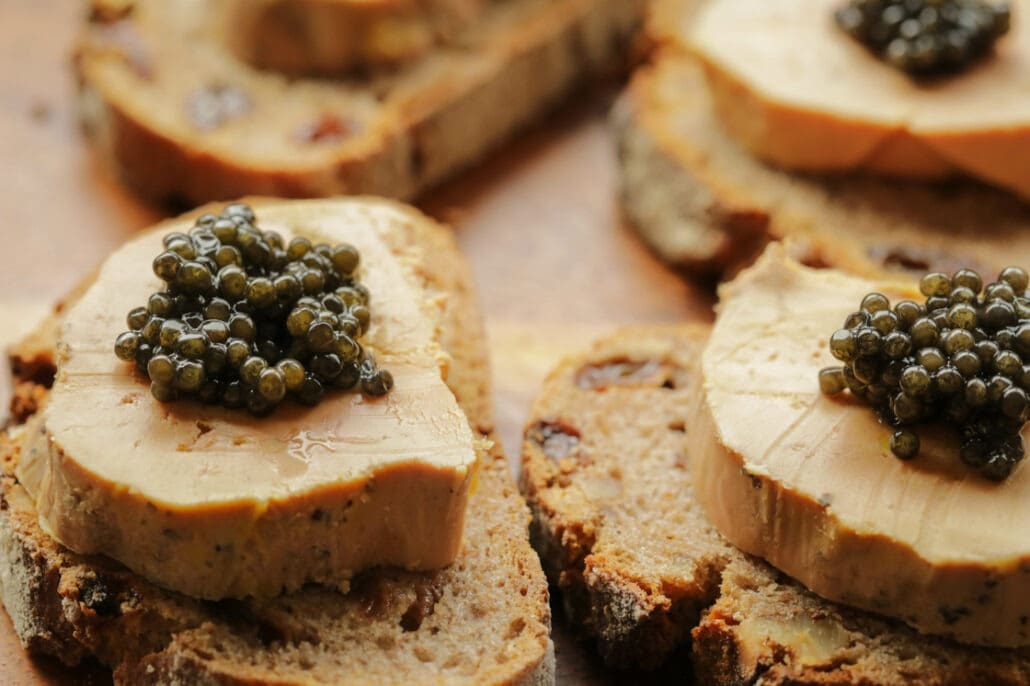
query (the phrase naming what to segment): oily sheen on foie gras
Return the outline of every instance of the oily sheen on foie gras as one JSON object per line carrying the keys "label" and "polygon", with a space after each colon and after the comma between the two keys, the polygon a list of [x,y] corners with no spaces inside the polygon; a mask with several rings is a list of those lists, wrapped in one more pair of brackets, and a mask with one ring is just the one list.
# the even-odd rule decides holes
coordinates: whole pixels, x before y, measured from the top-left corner
{"label": "oily sheen on foie gras", "polygon": [[868,292],[882,292],[894,302],[904,298],[920,299],[914,283],[876,283],[829,270],[813,270],[790,260],[780,244],[772,244],[755,265],[722,289],[717,321],[701,362],[702,389],[691,417],[691,431],[697,446],[692,455],[696,495],[715,526],[735,545],[772,563],[824,597],[900,619],[921,630],[977,644],[1015,646],[1030,644],[1028,574],[1030,567],[1030,537],[1020,523],[1030,510],[1030,471],[1022,466],[1000,485],[982,478],[958,459],[959,437],[946,427],[921,426],[922,449],[917,459],[903,463],[887,447],[894,429],[882,423],[868,405],[844,395],[832,399],[821,394],[816,376],[821,368],[834,364],[826,341]]}
{"label": "oily sheen on foie gras", "polygon": [[33,496],[44,529],[77,553],[105,553],[164,587],[204,598],[272,596],[312,581],[344,586],[355,572],[377,564],[427,570],[448,565],[457,554],[476,460],[471,429],[442,377],[447,361],[437,342],[440,295],[425,290],[418,274],[418,249],[410,245],[406,225],[413,218],[390,203],[366,200],[256,205],[261,228],[329,243],[351,242],[362,253],[362,277],[375,302],[372,324],[363,342],[394,373],[395,389],[383,398],[331,392],[316,408],[283,407],[264,419],[241,412],[190,403],[160,404],[151,397],[145,380],[111,353],[113,339],[124,327],[124,314],[161,285],[149,267],[167,232],[190,228],[188,220],[165,224],[132,240],[105,263],[92,287],[67,314],[60,333],[57,377],[39,428],[19,469],[19,478]]}

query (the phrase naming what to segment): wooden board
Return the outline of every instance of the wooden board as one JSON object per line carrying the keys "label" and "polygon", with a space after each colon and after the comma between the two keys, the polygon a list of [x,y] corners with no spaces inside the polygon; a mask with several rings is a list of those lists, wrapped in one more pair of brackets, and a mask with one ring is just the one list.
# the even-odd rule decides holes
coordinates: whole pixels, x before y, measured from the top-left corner
{"label": "wooden board", "polygon": [[[621,222],[615,195],[614,161],[605,121],[614,90],[582,96],[482,164],[418,203],[425,211],[455,226],[460,241],[473,266],[486,315],[493,356],[498,426],[515,470],[523,420],[541,379],[557,360],[621,324],[710,318],[711,294],[680,279],[651,256]],[[0,82],[5,86],[0,101],[0,233],[5,243],[0,279],[0,345],[28,329],[48,306],[133,232],[164,215],[162,209],[141,204],[122,188],[82,143],[75,121],[68,51],[82,5],[68,0],[0,0]],[[0,613],[0,682],[7,684],[104,684],[110,679],[96,668],[64,669],[51,660],[30,660],[21,649],[5,614]],[[556,610],[555,629],[560,685],[640,683],[640,675],[607,673],[585,645],[574,638]],[[683,683],[683,665],[669,665],[667,680]]]}

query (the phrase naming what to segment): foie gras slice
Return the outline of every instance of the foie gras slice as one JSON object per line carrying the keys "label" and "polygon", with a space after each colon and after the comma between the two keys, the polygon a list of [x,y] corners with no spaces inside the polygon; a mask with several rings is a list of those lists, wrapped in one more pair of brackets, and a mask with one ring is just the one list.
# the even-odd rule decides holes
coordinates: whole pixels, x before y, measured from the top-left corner
{"label": "foie gras slice", "polygon": [[870,407],[846,394],[831,398],[820,393],[817,375],[822,367],[838,364],[828,352],[828,338],[869,292],[879,291],[896,300],[921,297],[905,284],[877,283],[831,271],[810,269],[788,259],[781,245],[772,244],[755,265],[721,289],[717,320],[701,361],[702,388],[691,411],[692,465],[696,495],[712,522],[728,540],[747,552],[764,558],[823,597],[900,619],[925,632],[948,635],[965,642],[1003,646],[1030,645],[1030,530],[1024,524],[1030,517],[1030,470],[1023,464],[1002,484],[987,481],[959,461],[959,434],[948,427],[920,427],[921,453],[908,463],[893,456],[887,443],[892,432]]}
{"label": "foie gras slice", "polygon": [[285,202],[255,206],[259,227],[332,244],[349,241],[362,255],[361,278],[371,291],[373,319],[363,343],[395,378],[395,388],[382,399],[332,391],[313,409],[286,402],[267,418],[254,418],[241,411],[183,401],[164,405],[151,398],[146,380],[113,355],[112,341],[125,327],[125,314],[163,286],[150,269],[167,232],[188,230],[192,221],[169,222],[130,241],[106,261],[92,286],[67,313],[60,330],[57,375],[40,429],[25,454],[17,476],[33,496],[43,528],[74,552],[106,554],[162,586],[200,598],[268,597],[313,581],[345,587],[351,575],[376,564],[423,570],[447,566],[459,552],[467,499],[478,455],[469,423],[443,378],[447,358],[436,341],[445,294],[432,292],[420,274],[419,233],[444,230],[416,213],[390,203],[364,200]]}
{"label": "foie gras slice", "polygon": [[1013,0],[1012,29],[996,43],[995,51],[960,74],[930,82],[918,82],[882,61],[837,26],[832,15],[843,0],[710,0],[681,32],[691,50],[704,62],[720,120],[743,145],[760,157],[786,168],[817,172],[859,170],[930,179],[963,172],[1030,197],[1030,0]]}

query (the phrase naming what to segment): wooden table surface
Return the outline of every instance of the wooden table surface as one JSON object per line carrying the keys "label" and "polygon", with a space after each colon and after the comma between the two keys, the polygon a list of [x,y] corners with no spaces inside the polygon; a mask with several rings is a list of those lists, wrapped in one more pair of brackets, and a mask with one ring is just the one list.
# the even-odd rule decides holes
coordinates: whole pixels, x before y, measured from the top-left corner
{"label": "wooden table surface", "polygon": [[[581,96],[497,154],[418,203],[425,212],[452,224],[474,269],[486,315],[492,351],[498,426],[515,468],[522,425],[530,402],[547,370],[561,357],[624,323],[709,319],[712,299],[707,289],[689,284],[655,260],[621,222],[615,197],[614,158],[604,119],[615,89]],[[74,88],[69,72],[69,48],[82,5],[71,0],[0,0],[0,238],[0,346],[32,327],[48,306],[133,232],[164,216],[167,210],[143,204],[122,188],[82,142],[74,117]],[[0,684],[105,684],[110,680],[100,669],[66,669],[49,660],[30,660],[19,646],[6,615],[0,614]],[[555,636],[561,685],[639,683],[641,676],[608,674],[590,652],[590,646],[574,639],[556,611]],[[665,680],[683,683],[682,667],[672,664]]]}

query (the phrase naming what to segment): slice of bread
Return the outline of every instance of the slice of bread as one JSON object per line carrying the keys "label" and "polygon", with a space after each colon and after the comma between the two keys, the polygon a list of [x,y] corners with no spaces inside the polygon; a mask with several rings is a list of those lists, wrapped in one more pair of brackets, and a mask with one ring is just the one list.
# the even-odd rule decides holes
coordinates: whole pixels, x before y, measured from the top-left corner
{"label": "slice of bread", "polygon": [[[527,538],[528,513],[511,479],[508,464],[498,444],[482,451],[478,487],[470,499],[462,548],[456,563],[438,572],[418,573],[381,569],[359,575],[348,594],[315,586],[265,602],[245,601],[204,602],[163,590],[105,558],[79,556],[56,544],[41,528],[28,495],[13,476],[21,441],[34,424],[32,417],[3,437],[3,488],[0,503],[0,594],[24,645],[32,652],[53,654],[71,665],[91,654],[113,669],[116,683],[309,684],[349,682],[387,684],[552,684],[554,672],[547,585]],[[468,269],[447,229],[405,209],[411,218],[406,243],[422,247],[425,257],[422,269],[427,291],[446,295],[441,342],[452,358],[448,381],[477,435],[492,438],[492,409],[483,329]],[[16,360],[28,355],[38,361],[44,348],[52,352],[56,341],[43,341],[44,329],[11,352]],[[25,378],[18,388],[19,395],[34,394],[33,402],[45,402],[45,391]]]}
{"label": "slice of bread", "polygon": [[1009,194],[968,181],[931,184],[846,175],[815,177],[779,170],[761,163],[736,144],[723,130],[713,112],[704,73],[694,61],[668,48],[648,67],[639,71],[611,118],[618,138],[622,202],[627,214],[642,237],[664,260],[691,270],[715,275],[745,266],[769,240],[790,240],[795,256],[807,264],[839,267],[871,277],[900,272],[921,273],[938,268],[949,272],[966,265],[992,275],[1009,264],[1030,264],[1030,207]]}
{"label": "slice of bread", "polygon": [[692,639],[692,660],[698,683],[718,686],[751,684],[804,686],[935,684],[1030,684],[1030,651],[976,648],[918,634],[902,624],[827,602],[762,562],[730,546],[709,523],[692,494],[689,460],[691,434],[683,422],[693,395],[694,364],[706,340],[706,327],[632,327],[596,343],[590,351],[562,362],[550,375],[532,407],[524,441],[521,483],[533,513],[532,540],[573,621],[596,640],[602,656],[612,665],[654,667]]}
{"label": "slice of bread", "polygon": [[407,199],[473,162],[523,125],[540,116],[587,76],[606,71],[626,60],[624,49],[642,19],[644,0],[513,0],[491,3],[460,45],[436,50],[398,70],[336,79],[296,78],[252,68],[232,55],[218,31],[217,0],[171,3],[161,0],[135,0],[131,13],[112,20],[99,15],[84,28],[76,49],[75,64],[81,95],[81,113],[88,135],[128,182],[147,198],[196,203],[254,193],[293,197],[367,193]]}
{"label": "slice of bread", "polygon": [[421,56],[435,47],[453,44],[461,39],[462,30],[473,24],[487,5],[487,0],[227,0],[224,4],[224,36],[229,46],[240,58],[257,67],[298,74],[338,74],[344,71],[396,66]]}

